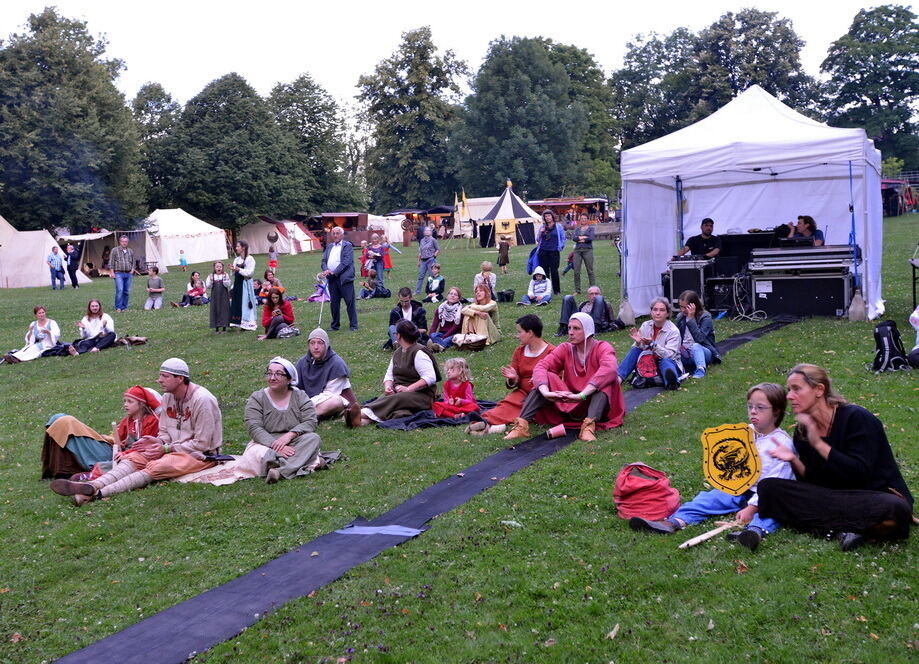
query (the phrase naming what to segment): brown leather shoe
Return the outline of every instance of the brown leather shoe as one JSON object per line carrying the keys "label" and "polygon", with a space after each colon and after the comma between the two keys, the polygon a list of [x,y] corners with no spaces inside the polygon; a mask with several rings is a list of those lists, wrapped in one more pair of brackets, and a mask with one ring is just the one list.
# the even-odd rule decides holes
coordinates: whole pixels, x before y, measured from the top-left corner
{"label": "brown leather shoe", "polygon": [[67,496],[81,495],[88,496],[93,496],[97,491],[96,487],[88,483],[80,482],[76,482],[64,479],[56,479],[51,482],[50,487],[52,491],[60,495]]}
{"label": "brown leather shoe", "polygon": [[595,435],[596,423],[594,419],[590,418],[585,418],[582,422],[578,436],[579,440],[592,442],[597,440]]}
{"label": "brown leather shoe", "polygon": [[354,402],[346,409],[345,420],[346,426],[350,428],[356,428],[361,426],[361,420],[362,420],[360,404]]}
{"label": "brown leather shoe", "polygon": [[503,438],[505,440],[526,439],[531,437],[528,421],[518,417],[515,421],[511,429]]}

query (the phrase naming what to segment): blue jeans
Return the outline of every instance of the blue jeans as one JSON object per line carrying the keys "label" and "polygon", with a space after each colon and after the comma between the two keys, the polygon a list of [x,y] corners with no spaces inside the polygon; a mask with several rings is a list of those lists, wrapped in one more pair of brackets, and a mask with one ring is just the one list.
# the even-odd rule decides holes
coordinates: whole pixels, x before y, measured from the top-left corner
{"label": "blue jeans", "polygon": [[[521,299],[520,302],[527,305],[535,305],[539,302],[531,300],[527,294],[524,294]],[[544,297],[542,301],[550,302],[553,297],[549,296],[548,297]]]}
{"label": "blue jeans", "polygon": [[447,348],[452,345],[452,341],[453,335],[445,336],[439,332],[435,332],[430,334],[430,340],[435,343]]}
{"label": "blue jeans", "polygon": [[[688,525],[698,523],[711,516],[731,514],[745,507],[754,493],[750,490],[739,496],[734,496],[713,488],[713,490],[698,493],[695,498],[679,507],[669,520],[680,519]],[[781,525],[773,519],[762,517],[757,513],[748,525],[762,529],[766,533],[774,533]]]}
{"label": "blue jeans", "polygon": [[[617,372],[623,382],[635,371],[639,355],[643,351],[634,345],[627,354],[619,364]],[[668,358],[661,358],[659,362],[659,370],[663,379],[665,387],[668,387],[680,374],[678,367],[674,361]]]}
{"label": "blue jeans", "polygon": [[115,272],[114,276],[115,280],[115,310],[127,310],[133,279],[133,274],[125,272]]}
{"label": "blue jeans", "polygon": [[681,351],[681,357],[685,371],[692,373],[695,370],[700,369],[705,371],[707,366],[712,360],[712,353],[710,349],[698,343],[694,343],[690,352]]}
{"label": "blue jeans", "polygon": [[417,281],[415,290],[415,294],[421,294],[424,286],[426,278],[432,266],[436,261],[435,256],[427,259],[421,259],[419,264]]}
{"label": "blue jeans", "polygon": [[51,286],[53,290],[58,289],[57,282],[59,282],[59,288],[64,290],[65,284],[65,275],[63,269],[57,270],[51,267],[50,271],[51,281]]}

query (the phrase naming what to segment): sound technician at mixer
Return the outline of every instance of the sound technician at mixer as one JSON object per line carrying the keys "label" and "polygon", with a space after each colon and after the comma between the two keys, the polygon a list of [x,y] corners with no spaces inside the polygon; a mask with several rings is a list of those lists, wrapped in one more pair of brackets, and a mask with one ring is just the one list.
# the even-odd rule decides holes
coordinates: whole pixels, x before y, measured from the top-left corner
{"label": "sound technician at mixer", "polygon": [[701,234],[689,238],[684,246],[678,251],[677,256],[682,256],[689,253],[694,256],[704,256],[710,258],[716,257],[721,252],[721,242],[720,238],[712,234],[714,223],[711,218],[704,218],[700,224]]}

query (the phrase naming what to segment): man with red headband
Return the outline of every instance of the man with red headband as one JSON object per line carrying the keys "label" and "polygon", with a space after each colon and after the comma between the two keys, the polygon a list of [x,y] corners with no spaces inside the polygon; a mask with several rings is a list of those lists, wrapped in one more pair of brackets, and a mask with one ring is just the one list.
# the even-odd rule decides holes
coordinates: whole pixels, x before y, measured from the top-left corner
{"label": "man with red headband", "polygon": [[157,382],[164,391],[159,418],[159,432],[156,436],[144,435],[135,442],[128,453],[121,456],[112,471],[90,482],[83,483],[60,479],[52,481],[51,489],[58,494],[73,496],[76,504],[81,505],[92,500],[144,487],[154,481],[175,478],[212,467],[215,463],[206,457],[219,453],[222,442],[222,417],[217,399],[205,388],[190,382],[188,363],[178,358],[169,358],[161,366]]}

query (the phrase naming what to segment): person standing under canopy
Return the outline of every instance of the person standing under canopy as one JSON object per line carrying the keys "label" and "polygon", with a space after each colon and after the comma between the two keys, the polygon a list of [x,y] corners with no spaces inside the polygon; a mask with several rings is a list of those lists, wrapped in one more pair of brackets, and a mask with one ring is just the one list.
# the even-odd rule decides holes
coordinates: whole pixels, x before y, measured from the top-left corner
{"label": "person standing under canopy", "polygon": [[545,426],[563,425],[580,427],[578,438],[585,441],[595,441],[596,428],[605,429],[621,426],[625,411],[623,395],[619,384],[615,351],[608,342],[595,339],[593,319],[587,314],[578,311],[569,319],[569,341],[561,344],[539,362],[533,370],[533,389],[525,399],[520,413],[505,440],[530,438],[529,422],[533,420]]}

